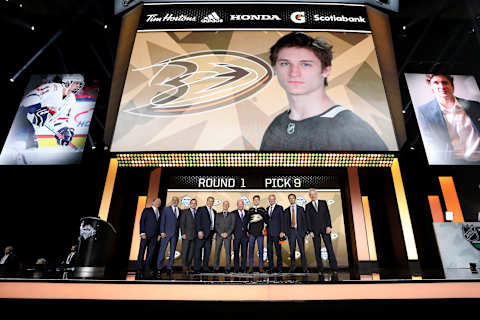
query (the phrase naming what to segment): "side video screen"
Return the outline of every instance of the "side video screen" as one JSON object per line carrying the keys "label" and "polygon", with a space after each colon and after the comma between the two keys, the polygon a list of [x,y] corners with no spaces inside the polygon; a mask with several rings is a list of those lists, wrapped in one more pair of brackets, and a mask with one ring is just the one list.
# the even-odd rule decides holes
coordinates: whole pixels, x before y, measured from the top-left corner
{"label": "side video screen", "polygon": [[98,93],[98,85],[93,82],[85,82],[84,76],[80,74],[53,74],[49,75],[33,75],[27,87],[0,155],[0,164],[5,165],[63,165],[80,163],[91,120],[93,114]]}

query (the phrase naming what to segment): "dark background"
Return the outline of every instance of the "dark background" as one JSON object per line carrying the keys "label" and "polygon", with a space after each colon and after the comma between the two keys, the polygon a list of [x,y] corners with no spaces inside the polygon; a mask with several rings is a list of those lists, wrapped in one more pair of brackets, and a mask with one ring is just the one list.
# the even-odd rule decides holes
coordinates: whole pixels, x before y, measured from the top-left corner
{"label": "dark background", "polygon": [[[3,182],[1,197],[0,248],[10,245],[15,246],[17,253],[27,266],[33,264],[38,257],[45,257],[51,264],[63,258],[77,236],[80,217],[97,215],[103,190],[110,155],[103,144],[103,130],[121,18],[113,15],[113,1],[36,0],[18,1],[0,1],[0,25],[2,44],[2,70],[0,77],[1,110],[0,125],[0,145],[3,145],[31,74],[62,73],[84,73],[87,80],[99,80],[100,91],[90,130],[93,145],[87,140],[82,164],[73,166],[38,166],[26,167],[0,166],[0,176]],[[478,59],[480,38],[480,2],[465,0],[410,1],[400,1],[400,13],[386,12],[390,17],[408,138],[399,155],[420,261],[425,273],[434,276],[441,274],[441,266],[431,224],[432,220],[427,200],[429,194],[441,195],[438,175],[453,175],[466,221],[475,221],[480,210],[480,168],[471,166],[428,166],[423,146],[403,73],[426,73],[432,71],[460,74],[473,74],[478,82],[480,78]],[[360,175],[362,192],[371,198],[372,215],[380,265],[389,270],[404,266],[404,261],[399,261],[399,251],[404,250],[395,235],[389,231],[399,222],[394,218],[396,207],[392,209],[392,195],[386,192],[392,188],[390,170],[361,168]],[[119,234],[119,250],[116,257],[118,263],[125,265],[134,216],[137,196],[147,191],[149,170],[120,168],[112,203],[112,211],[121,212],[123,217],[112,218]],[[59,31],[63,32],[58,39],[50,46],[12,83],[8,80]],[[230,175],[238,174],[233,170],[226,170]]]}

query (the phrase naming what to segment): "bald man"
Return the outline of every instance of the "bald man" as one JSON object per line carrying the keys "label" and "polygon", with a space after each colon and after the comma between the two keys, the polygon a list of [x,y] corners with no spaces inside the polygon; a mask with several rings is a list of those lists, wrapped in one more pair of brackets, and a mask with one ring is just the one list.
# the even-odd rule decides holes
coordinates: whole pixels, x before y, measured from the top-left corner
{"label": "bald man", "polygon": [[226,262],[225,273],[229,273],[231,266],[231,248],[232,234],[234,230],[235,224],[235,216],[228,211],[229,207],[229,202],[224,200],[223,205],[223,210],[217,213],[215,219],[215,242],[216,240],[214,259],[214,271],[218,272],[219,268],[220,255],[222,246],[223,244],[225,248]]}
{"label": "bald man", "polygon": [[167,267],[167,275],[171,274],[175,257],[175,251],[178,239],[179,231],[179,221],[180,209],[178,208],[179,198],[174,196],[171,201],[171,205],[163,209],[160,221],[160,228],[159,226],[160,235],[157,237],[160,241],[160,245],[159,254],[157,262],[157,267],[160,272],[163,270],[164,266],[163,267],[167,247],[170,243],[170,256]]}
{"label": "bald man", "polygon": [[[140,243],[137,261],[137,276],[141,279],[144,275],[145,269],[151,270],[152,266],[152,259],[157,249],[157,238],[159,233],[160,213],[159,209],[161,205],[161,199],[156,198],[153,202],[151,207],[144,209],[142,213],[139,226],[140,232]],[[144,259],[145,251],[147,252],[146,259]]]}
{"label": "bald man", "polygon": [[337,262],[331,239],[332,227],[331,219],[327,202],[324,200],[318,200],[318,193],[316,189],[312,188],[309,191],[309,196],[311,200],[306,206],[306,213],[308,224],[308,231],[313,241],[316,261],[317,263],[317,269],[319,273],[323,273],[323,265],[321,255],[321,239],[323,239],[328,254],[329,264],[335,275],[338,269]]}

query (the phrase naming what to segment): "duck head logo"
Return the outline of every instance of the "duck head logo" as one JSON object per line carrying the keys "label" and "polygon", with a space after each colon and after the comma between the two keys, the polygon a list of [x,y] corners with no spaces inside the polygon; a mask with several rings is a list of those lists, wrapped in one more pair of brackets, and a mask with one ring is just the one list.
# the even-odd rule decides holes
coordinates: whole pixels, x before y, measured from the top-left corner
{"label": "duck head logo", "polygon": [[241,101],[255,94],[265,87],[272,78],[273,72],[272,67],[262,59],[242,52],[223,50],[210,50],[191,53],[166,59],[150,66],[134,69],[133,72],[139,72],[150,69],[154,75],[149,81],[146,90],[150,92],[155,89],[147,104],[126,109],[125,112],[136,115],[150,117],[162,117],[175,116],[181,114],[194,114],[228,106]]}

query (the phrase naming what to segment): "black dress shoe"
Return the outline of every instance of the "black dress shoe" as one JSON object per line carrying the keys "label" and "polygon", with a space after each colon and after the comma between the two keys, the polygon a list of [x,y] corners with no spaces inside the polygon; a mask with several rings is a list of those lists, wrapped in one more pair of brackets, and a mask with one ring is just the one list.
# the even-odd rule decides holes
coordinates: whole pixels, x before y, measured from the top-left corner
{"label": "black dress shoe", "polygon": [[225,274],[229,274],[230,273],[230,269],[225,269],[224,272]]}
{"label": "black dress shoe", "polygon": [[295,271],[295,267],[290,267],[289,271],[290,273],[294,273]]}
{"label": "black dress shoe", "polygon": [[331,278],[331,281],[339,281],[338,275],[337,271],[333,271]]}
{"label": "black dress shoe", "polygon": [[303,269],[303,273],[309,273],[309,270],[307,269]]}
{"label": "black dress shoe", "polygon": [[240,270],[236,268],[235,270],[234,268],[234,273],[238,273],[239,271]]}
{"label": "black dress shoe", "polygon": [[200,271],[198,270],[194,270],[193,273],[196,274],[200,274]]}
{"label": "black dress shoe", "polygon": [[173,275],[172,274],[172,270],[170,269],[169,269],[166,271],[166,275],[169,276]]}

